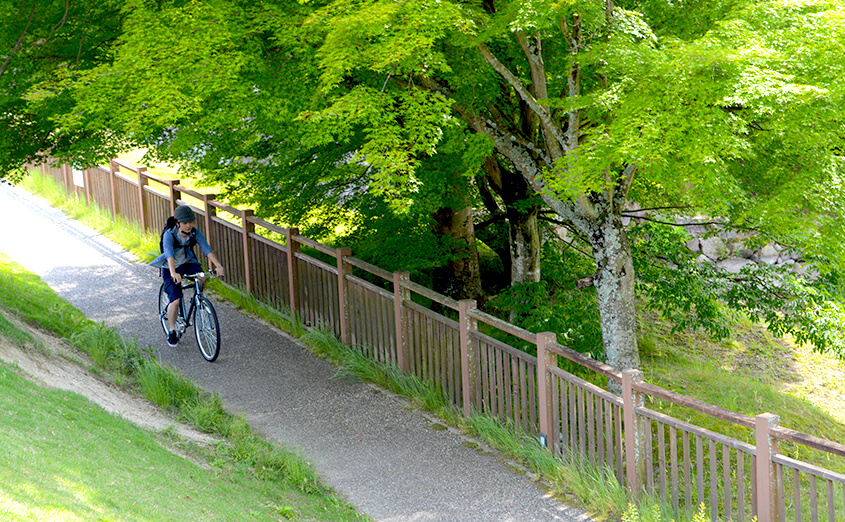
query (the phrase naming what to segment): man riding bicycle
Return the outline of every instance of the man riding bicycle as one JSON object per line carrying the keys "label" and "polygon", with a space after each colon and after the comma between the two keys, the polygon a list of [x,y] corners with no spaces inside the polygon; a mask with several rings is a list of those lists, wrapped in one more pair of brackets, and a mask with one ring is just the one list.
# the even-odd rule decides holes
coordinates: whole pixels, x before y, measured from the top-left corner
{"label": "man riding bicycle", "polygon": [[[224,268],[214,253],[201,231],[195,227],[196,216],[190,207],[185,204],[176,208],[174,215],[176,225],[164,231],[162,237],[162,254],[149,265],[161,269],[165,290],[170,300],[167,310],[168,335],[167,342],[170,347],[175,347],[178,341],[178,337],[175,330],[178,311],[183,295],[181,283],[183,275],[202,272],[202,267],[193,251],[193,246],[198,245],[207,258],[212,269],[219,276],[224,276]],[[200,282],[202,288],[205,282],[204,277]]]}

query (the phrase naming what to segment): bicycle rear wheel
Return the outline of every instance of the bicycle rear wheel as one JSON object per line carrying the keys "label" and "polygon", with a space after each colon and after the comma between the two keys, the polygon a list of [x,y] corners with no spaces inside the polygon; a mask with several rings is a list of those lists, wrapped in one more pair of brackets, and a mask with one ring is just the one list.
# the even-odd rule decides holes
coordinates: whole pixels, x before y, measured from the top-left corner
{"label": "bicycle rear wheel", "polygon": [[165,335],[169,334],[169,329],[167,319],[167,308],[169,304],[169,297],[165,291],[164,283],[160,287],[158,303],[159,302],[158,310],[159,308],[159,315],[162,327],[164,331]]}
{"label": "bicycle rear wheel", "polygon": [[194,323],[194,328],[199,348],[202,355],[208,362],[214,362],[219,355],[220,345],[220,336],[219,325],[216,312],[211,303],[206,297],[199,295],[197,299]]}

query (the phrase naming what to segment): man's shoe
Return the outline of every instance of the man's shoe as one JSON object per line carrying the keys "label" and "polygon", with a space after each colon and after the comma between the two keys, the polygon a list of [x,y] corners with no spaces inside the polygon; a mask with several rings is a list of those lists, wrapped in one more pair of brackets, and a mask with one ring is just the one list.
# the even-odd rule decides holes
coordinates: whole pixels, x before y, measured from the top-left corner
{"label": "man's shoe", "polygon": [[178,338],[175,331],[171,331],[168,336],[167,341],[168,345],[171,347],[176,347],[178,342]]}

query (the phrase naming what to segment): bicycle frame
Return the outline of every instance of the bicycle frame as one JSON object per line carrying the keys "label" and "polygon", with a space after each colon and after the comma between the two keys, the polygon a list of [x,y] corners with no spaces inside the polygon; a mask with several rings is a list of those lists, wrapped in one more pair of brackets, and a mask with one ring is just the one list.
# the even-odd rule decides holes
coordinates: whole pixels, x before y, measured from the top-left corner
{"label": "bicycle frame", "polygon": [[[210,276],[210,274],[201,273],[189,274],[183,275],[183,281],[181,285],[183,289],[194,287],[194,292],[190,300],[190,307],[186,310],[185,296],[181,299],[179,312],[185,323],[185,329],[193,325],[192,321],[196,310],[197,297],[202,295],[202,291],[200,287],[200,281],[203,276]],[[185,285],[185,279],[190,279],[189,284]]]}

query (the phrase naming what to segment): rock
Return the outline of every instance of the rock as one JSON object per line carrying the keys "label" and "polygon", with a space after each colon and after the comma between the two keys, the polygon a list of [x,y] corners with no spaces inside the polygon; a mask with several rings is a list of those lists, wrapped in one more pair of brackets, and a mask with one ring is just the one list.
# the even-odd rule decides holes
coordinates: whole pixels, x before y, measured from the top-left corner
{"label": "rock", "polygon": [[700,236],[706,234],[706,228],[701,225],[685,225],[685,228],[690,235],[695,236]]}
{"label": "rock", "polygon": [[793,271],[798,275],[805,277],[810,280],[813,280],[817,278],[819,274],[818,270],[811,264],[797,263],[793,265]]}
{"label": "rock", "polygon": [[780,259],[779,255],[775,255],[773,256],[759,256],[757,262],[761,264],[773,265],[777,264],[779,259]]}
{"label": "rock", "polygon": [[745,241],[749,238],[749,234],[745,233],[740,234],[734,231],[729,231],[719,235],[723,238],[727,248],[731,255],[746,258],[750,258],[753,253],[753,249],[747,248],[745,245]]}
{"label": "rock", "polygon": [[738,257],[748,259],[752,259],[756,252],[752,249],[747,248],[743,245],[736,248],[733,252],[734,255]]}
{"label": "rock", "polygon": [[729,252],[723,240],[719,236],[715,236],[700,240],[700,246],[702,254],[714,261],[719,261],[729,257]]}
{"label": "rock", "polygon": [[743,267],[749,264],[753,264],[752,260],[741,258],[730,258],[719,261],[715,264],[722,269],[729,273],[735,274],[740,272]]}
{"label": "rock", "polygon": [[687,248],[694,253],[699,253],[701,252],[701,248],[700,241],[698,238],[694,238],[690,240],[689,240],[686,245]]}
{"label": "rock", "polygon": [[770,243],[771,244],[764,245],[757,253],[760,258],[778,257],[780,253],[774,245]]}
{"label": "rock", "polygon": [[706,256],[702,254],[697,257],[696,261],[699,263],[714,263],[714,261]]}

